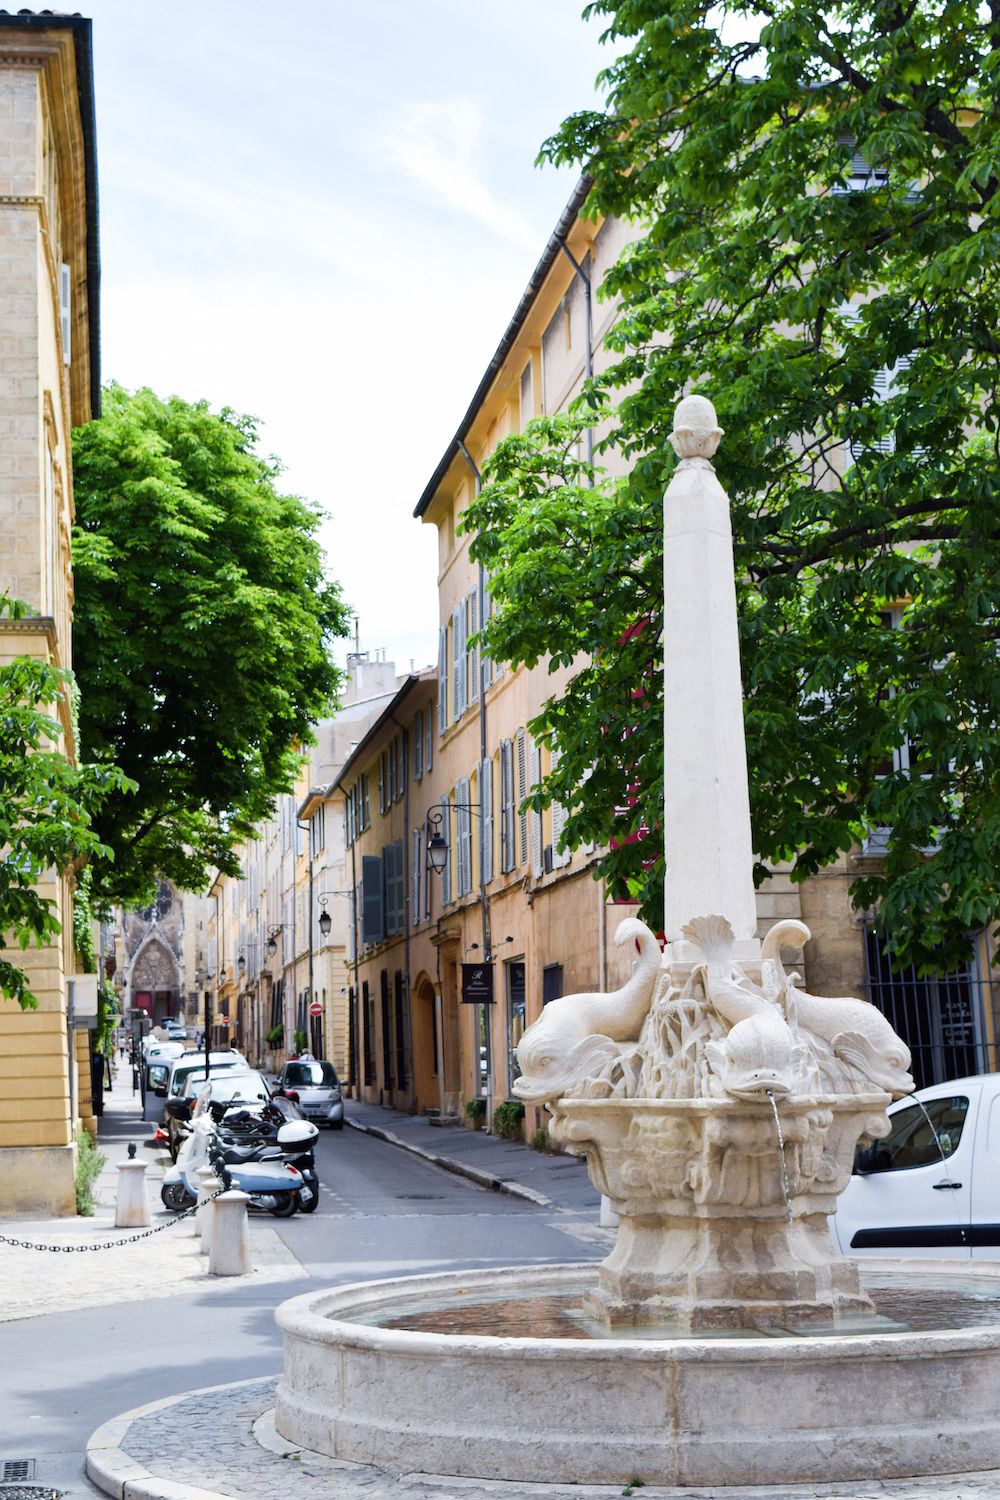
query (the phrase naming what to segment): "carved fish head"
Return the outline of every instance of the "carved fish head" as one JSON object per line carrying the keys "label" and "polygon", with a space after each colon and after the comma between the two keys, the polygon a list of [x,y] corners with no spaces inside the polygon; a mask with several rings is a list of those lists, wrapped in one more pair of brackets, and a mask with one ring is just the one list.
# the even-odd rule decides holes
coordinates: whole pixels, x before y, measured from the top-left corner
{"label": "carved fish head", "polygon": [[722,1042],[709,1042],[706,1046],[706,1057],[714,1073],[719,1077],[725,1092],[738,1098],[759,1099],[769,1093],[777,1097],[786,1097],[794,1091],[802,1076],[803,1049],[796,1044],[786,1023],[776,1014],[754,1015],[736,1023]]}
{"label": "carved fish head", "polygon": [[525,1102],[540,1103],[575,1094],[618,1057],[618,1049],[610,1039],[601,1035],[586,1037],[574,1045],[568,1045],[553,1028],[543,1025],[544,1017],[526,1031],[517,1048],[517,1059],[522,1075],[512,1083],[512,1091]]}

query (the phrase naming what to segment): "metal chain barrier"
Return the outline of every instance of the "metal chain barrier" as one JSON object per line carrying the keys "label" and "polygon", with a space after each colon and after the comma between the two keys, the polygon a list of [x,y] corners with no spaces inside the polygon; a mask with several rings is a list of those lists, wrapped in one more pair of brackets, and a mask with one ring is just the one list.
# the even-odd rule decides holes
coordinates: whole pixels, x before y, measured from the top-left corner
{"label": "metal chain barrier", "polygon": [[[124,1239],[97,1244],[68,1245],[58,1246],[35,1243],[0,1234],[0,1243],[19,1248],[56,1253],[80,1253],[104,1251],[139,1241],[161,1232],[195,1213],[201,1205],[195,1204],[189,1208],[178,1213],[171,1220]],[[211,1202],[228,1190],[224,1185],[209,1196],[204,1202]]]}

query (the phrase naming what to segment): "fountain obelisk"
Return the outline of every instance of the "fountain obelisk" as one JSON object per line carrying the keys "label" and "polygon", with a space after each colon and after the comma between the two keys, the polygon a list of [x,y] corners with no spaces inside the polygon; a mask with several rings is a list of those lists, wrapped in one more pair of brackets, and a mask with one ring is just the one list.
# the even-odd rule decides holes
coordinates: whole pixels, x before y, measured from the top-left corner
{"label": "fountain obelisk", "polygon": [[664,922],[668,964],[690,962],[701,955],[683,935],[684,924],[711,912],[727,917],[736,940],[733,957],[744,961],[758,959],[752,846],[731,522],[728,498],[710,463],[722,436],[711,401],[701,396],[688,396],[678,404],[670,440],[680,459],[664,496],[664,835],[665,853]]}

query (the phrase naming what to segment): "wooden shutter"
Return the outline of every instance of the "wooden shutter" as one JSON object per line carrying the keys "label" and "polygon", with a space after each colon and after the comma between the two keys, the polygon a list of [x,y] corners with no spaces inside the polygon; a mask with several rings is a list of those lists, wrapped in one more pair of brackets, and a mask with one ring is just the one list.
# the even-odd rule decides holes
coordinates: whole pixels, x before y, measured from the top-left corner
{"label": "wooden shutter", "polygon": [[383,941],[385,930],[384,915],[383,864],[381,856],[373,856],[363,855],[362,860],[362,943],[366,945]]}
{"label": "wooden shutter", "polygon": [[446,851],[445,860],[441,875],[442,902],[445,906],[451,902],[451,862],[452,848],[450,806],[450,800],[445,799],[440,805],[442,814],[442,833],[446,843]]}
{"label": "wooden shutter", "polygon": [[469,810],[470,784],[468,779],[464,778],[457,783],[455,794],[456,800],[457,887],[457,893],[460,897],[470,893],[472,886],[471,832],[471,815]]}
{"label": "wooden shutter", "polygon": [[[531,871],[533,877],[538,878],[543,874],[542,816],[539,812],[530,811],[528,815]],[[530,789],[534,790],[541,781],[540,765],[541,761],[540,749],[531,743],[529,757],[529,773]]]}
{"label": "wooden shutter", "polygon": [[[480,684],[480,669],[479,648],[478,643],[468,645],[467,660],[467,696],[470,703],[474,702],[479,698]],[[469,637],[474,636],[478,630],[478,593],[474,589],[468,596],[466,603],[466,611]]]}
{"label": "wooden shutter", "polygon": [[481,864],[481,878],[484,884],[493,879],[494,871],[493,859],[494,823],[493,796],[493,759],[488,757],[481,762],[480,779],[480,792],[481,818],[480,822],[481,840],[480,858]]}
{"label": "wooden shutter", "polygon": [[[567,816],[565,808],[557,802],[552,803],[552,856],[553,868],[562,868],[571,861],[571,852],[567,849],[561,852],[558,847],[564,831]],[[551,762],[553,769],[558,765],[560,754],[557,748],[553,747],[551,754]]]}
{"label": "wooden shutter", "polygon": [[501,741],[500,748],[500,833],[501,871],[506,873],[512,870],[515,864],[514,766],[513,759],[513,743],[510,739]]}
{"label": "wooden shutter", "polygon": [[524,728],[519,728],[516,733],[516,757],[517,789],[516,806],[518,818],[518,832],[519,836],[517,864],[525,864],[528,857],[528,833],[527,816],[523,808],[523,803],[527,793],[527,757],[526,734]]}
{"label": "wooden shutter", "polygon": [[448,667],[447,626],[441,626],[439,633],[438,706],[438,728],[440,736],[445,733],[448,723]]}
{"label": "wooden shutter", "polygon": [[421,890],[422,868],[421,856],[422,852],[422,838],[421,829],[412,829],[411,907],[411,926],[417,926],[421,919]]}

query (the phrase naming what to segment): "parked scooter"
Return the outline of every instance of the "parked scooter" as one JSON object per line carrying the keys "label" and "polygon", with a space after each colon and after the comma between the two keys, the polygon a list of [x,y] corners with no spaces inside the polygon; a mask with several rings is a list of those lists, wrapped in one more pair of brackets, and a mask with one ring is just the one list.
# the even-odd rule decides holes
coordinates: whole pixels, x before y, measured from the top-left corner
{"label": "parked scooter", "polygon": [[165,1174],[161,1190],[161,1200],[167,1208],[176,1211],[191,1207],[197,1200],[198,1187],[197,1172],[201,1166],[211,1165],[224,1183],[248,1194],[251,1207],[265,1210],[277,1217],[289,1217],[295,1213],[304,1183],[299,1170],[280,1159],[228,1163],[214,1123],[209,1116],[203,1115],[195,1121],[190,1135],[182,1146],[176,1165]]}
{"label": "parked scooter", "polygon": [[219,1137],[224,1146],[226,1163],[238,1165],[246,1161],[281,1160],[300,1171],[304,1185],[300,1192],[298,1206],[300,1212],[309,1213],[316,1211],[319,1200],[319,1181],[316,1169],[314,1147],[319,1134],[318,1127],[306,1120],[286,1120],[271,1106],[265,1105],[260,1108],[245,1106],[227,1109],[219,1125]]}

